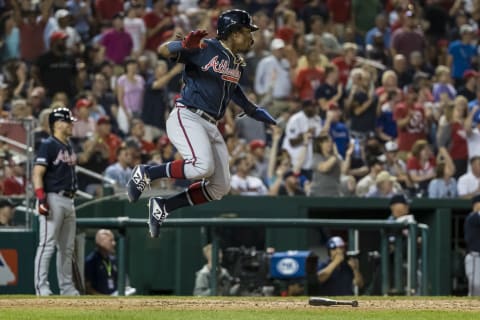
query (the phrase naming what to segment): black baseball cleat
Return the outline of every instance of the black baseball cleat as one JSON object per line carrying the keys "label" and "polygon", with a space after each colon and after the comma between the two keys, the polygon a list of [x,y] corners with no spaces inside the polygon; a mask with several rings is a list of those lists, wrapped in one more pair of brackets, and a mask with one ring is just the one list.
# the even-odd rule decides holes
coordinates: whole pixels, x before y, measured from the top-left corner
{"label": "black baseball cleat", "polygon": [[127,184],[127,191],[128,197],[130,202],[136,202],[139,198],[146,187],[150,185],[150,178],[146,175],[146,171],[147,165],[137,165],[133,170],[130,179]]}
{"label": "black baseball cleat", "polygon": [[165,204],[166,200],[160,197],[151,197],[148,202],[149,212],[149,217],[148,221],[150,236],[153,238],[158,238],[159,234],[159,229],[163,222],[167,218],[168,214],[165,208]]}

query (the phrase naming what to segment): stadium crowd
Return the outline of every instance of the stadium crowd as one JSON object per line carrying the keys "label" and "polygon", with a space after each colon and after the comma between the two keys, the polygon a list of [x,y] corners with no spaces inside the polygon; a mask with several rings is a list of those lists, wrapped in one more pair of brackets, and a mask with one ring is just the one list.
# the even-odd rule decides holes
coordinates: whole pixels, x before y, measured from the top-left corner
{"label": "stadium crowd", "polygon": [[[160,44],[197,29],[205,29],[214,38],[218,14],[230,8],[241,8],[251,13],[260,30],[254,33],[255,47],[245,56],[246,66],[240,82],[250,99],[267,108],[280,122],[277,127],[268,127],[247,117],[241,117],[239,108],[232,104],[219,126],[228,146],[232,171],[231,193],[245,195],[283,195],[389,197],[400,192],[412,197],[448,198],[459,197],[470,198],[480,192],[480,84],[478,39],[480,16],[480,0],[294,0],[290,1],[256,0],[88,0],[2,0],[0,4],[0,61],[2,70],[0,80],[1,134],[24,143],[26,134],[22,126],[26,121],[35,121],[35,143],[48,136],[48,113],[51,107],[66,106],[77,116],[72,140],[77,151],[79,165],[115,180],[120,191],[127,181],[134,165],[147,162],[160,163],[173,160],[179,156],[165,134],[165,120],[181,87],[182,64],[158,59],[156,49]],[[25,193],[25,171],[26,157],[0,142],[0,193],[8,196]],[[102,183],[79,173],[79,188],[96,196],[102,196]],[[156,187],[167,189],[181,188],[188,184],[183,181],[162,180]]]}

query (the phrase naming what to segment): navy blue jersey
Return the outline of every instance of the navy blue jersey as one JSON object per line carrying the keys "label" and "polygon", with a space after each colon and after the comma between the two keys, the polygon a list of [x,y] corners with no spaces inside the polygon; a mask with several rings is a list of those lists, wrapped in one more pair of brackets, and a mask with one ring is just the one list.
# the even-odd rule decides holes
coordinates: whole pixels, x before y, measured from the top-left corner
{"label": "navy blue jersey", "polygon": [[182,50],[179,55],[178,61],[185,64],[183,75],[184,86],[181,92],[181,97],[177,101],[187,106],[198,108],[208,113],[218,120],[222,118],[235,90],[237,86],[243,70],[244,62],[240,57],[236,57],[232,52],[221,44],[219,40],[215,39],[205,39],[204,41],[208,46],[204,49]]}
{"label": "navy blue jersey", "polygon": [[75,171],[75,166],[77,157],[72,148],[69,144],[64,144],[56,138],[52,136],[42,142],[35,158],[35,165],[41,165],[46,167],[46,171],[43,179],[44,189],[48,194],[48,192],[73,191],[77,190],[77,179]]}
{"label": "navy blue jersey", "polygon": [[480,252],[480,212],[472,212],[466,217],[464,225],[464,235],[468,253],[469,252]]}

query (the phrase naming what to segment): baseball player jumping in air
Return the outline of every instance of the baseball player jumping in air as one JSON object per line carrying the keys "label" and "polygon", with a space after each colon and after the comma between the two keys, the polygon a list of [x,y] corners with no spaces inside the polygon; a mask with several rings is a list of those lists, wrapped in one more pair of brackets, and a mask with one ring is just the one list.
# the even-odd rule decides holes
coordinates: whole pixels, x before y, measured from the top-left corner
{"label": "baseball player jumping in air", "polygon": [[73,124],[76,120],[68,108],[56,108],[49,115],[49,124],[52,135],[42,143],[36,156],[33,171],[33,182],[38,203],[39,223],[39,244],[36,252],[34,281],[36,294],[42,296],[52,294],[48,280],[48,274],[50,261],[56,246],[57,250],[57,269],[58,283],[61,295],[80,295],[72,282],[72,260],[76,230],[76,219],[73,199],[77,188],[77,179],[75,171],[76,157],[68,140],[72,135]]}
{"label": "baseball player jumping in air", "polygon": [[268,112],[249,101],[238,84],[245,62],[236,54],[248,52],[253,45],[252,32],[259,29],[252,22],[251,17],[246,11],[234,9],[223,12],[218,19],[216,39],[203,39],[208,33],[202,30],[192,31],[182,41],[172,41],[161,45],[158,50],[160,55],[185,64],[183,75],[184,86],[166,123],[168,137],[184,159],[154,166],[142,165],[135,166],[127,186],[129,201],[136,202],[150,181],[160,178],[190,179],[199,181],[192,184],[184,191],[169,198],[153,197],[149,199],[149,229],[151,237],[158,237],[160,226],[170,212],[181,207],[197,205],[222,198],[230,189],[230,178],[227,147],[221,134],[217,128],[217,121],[222,118],[231,99],[244,110],[245,114],[259,121],[275,125],[276,121]]}

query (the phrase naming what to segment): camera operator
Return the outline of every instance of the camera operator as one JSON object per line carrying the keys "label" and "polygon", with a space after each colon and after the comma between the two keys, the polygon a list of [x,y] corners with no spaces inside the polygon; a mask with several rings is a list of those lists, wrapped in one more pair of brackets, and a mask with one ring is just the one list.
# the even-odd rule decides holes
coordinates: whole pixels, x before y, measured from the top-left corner
{"label": "camera operator", "polygon": [[359,269],[359,260],[355,257],[347,257],[345,250],[345,243],[341,237],[336,236],[329,239],[327,243],[327,247],[329,256],[328,260],[319,264],[317,274],[318,279],[320,283],[320,294],[328,296],[334,296],[353,295],[353,286],[363,287],[364,284],[363,277]]}
{"label": "camera operator", "polygon": [[[196,296],[207,296],[211,295],[211,279],[212,257],[212,244],[208,244],[203,247],[203,254],[208,263],[203,266],[203,268],[196,272],[195,286],[193,294]],[[217,296],[232,296],[237,295],[241,285],[232,277],[226,269],[220,266],[223,256],[222,252],[219,250],[218,256],[217,287]]]}

